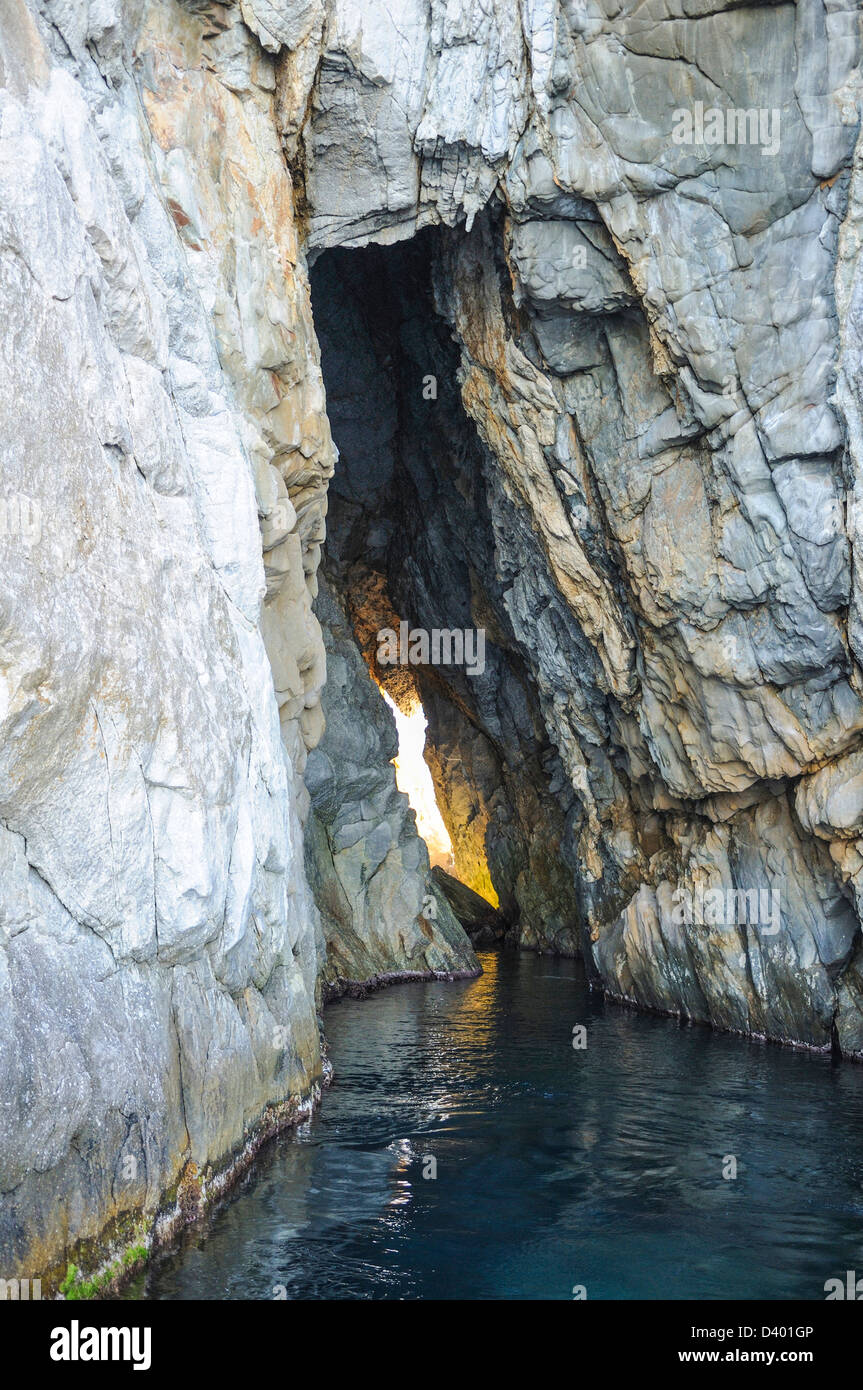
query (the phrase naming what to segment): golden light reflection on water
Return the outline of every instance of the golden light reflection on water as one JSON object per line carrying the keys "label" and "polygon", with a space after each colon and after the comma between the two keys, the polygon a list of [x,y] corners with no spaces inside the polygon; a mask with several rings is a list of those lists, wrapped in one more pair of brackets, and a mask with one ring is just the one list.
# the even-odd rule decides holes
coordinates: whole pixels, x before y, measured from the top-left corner
{"label": "golden light reflection on water", "polygon": [[466,1113],[473,1113],[475,1095],[480,1089],[483,1066],[493,1047],[499,1022],[499,980],[500,952],[484,950],[477,955],[483,971],[481,976],[462,985],[449,983],[442,987],[444,1006],[433,1020],[425,1020],[429,1030],[428,1049],[435,1059],[434,1072],[436,1081],[446,1078],[446,1090],[430,1084],[422,1108],[422,1137],[396,1139],[387,1146],[391,1161],[386,1207],[395,1219],[402,1209],[412,1206],[423,1158],[434,1154],[437,1141],[462,1124]]}
{"label": "golden light reflection on water", "polygon": [[418,832],[427,845],[431,863],[449,870],[453,864],[452,844],[437,804],[432,776],[423,756],[427,723],[422,706],[418,703],[409,714],[403,713],[385,690],[381,691],[395,718],[399,742],[398,756],[393,760],[398,788],[407,796],[416,816]]}
{"label": "golden light reflection on water", "polygon": [[448,1022],[457,1026],[457,1035],[461,1045],[472,1050],[481,1045],[490,1043],[496,1024],[496,999],[499,981],[500,952],[496,950],[480,951],[478,957],[483,973],[465,989],[458,998],[454,998],[447,1012]]}

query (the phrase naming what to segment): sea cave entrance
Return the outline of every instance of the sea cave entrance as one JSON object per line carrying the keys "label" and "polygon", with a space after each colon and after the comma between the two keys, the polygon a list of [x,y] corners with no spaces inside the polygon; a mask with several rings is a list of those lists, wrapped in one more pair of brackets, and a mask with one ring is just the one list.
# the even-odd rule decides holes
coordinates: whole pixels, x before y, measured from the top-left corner
{"label": "sea cave entrance", "polygon": [[[444,228],[430,228],[393,245],[324,251],[310,267],[312,302],[332,432],[340,455],[331,485],[321,580],[336,598],[352,640],[396,718],[400,742],[395,757],[400,782],[408,792],[432,860],[497,909],[515,942],[538,944],[550,920],[555,949],[576,955],[580,948],[573,876],[560,851],[567,836],[564,814],[548,790],[557,754],[550,748],[529,666],[511,632],[489,501],[489,459],[460,398],[461,347],[439,309],[448,241],[465,233]],[[400,655],[381,656],[386,633]]]}
{"label": "sea cave entrance", "polygon": [[[458,387],[459,351],[434,304],[433,271],[442,233],[429,229],[411,240],[390,246],[324,252],[311,268],[312,299],[332,432],[340,455],[330,489],[323,567],[326,579],[343,604],[360,651],[395,720],[399,743],[395,763],[399,788],[408,794],[431,859],[497,907],[499,896],[489,864],[486,830],[489,819],[487,798],[462,753],[480,734],[475,712],[479,693],[462,665],[435,663],[433,652],[406,651],[406,633],[474,631],[473,599],[480,570],[469,550],[478,528],[484,528],[484,556],[492,564],[493,546],[488,516],[483,516],[484,487],[479,443],[462,407]],[[378,660],[384,633],[401,636],[401,658]]]}

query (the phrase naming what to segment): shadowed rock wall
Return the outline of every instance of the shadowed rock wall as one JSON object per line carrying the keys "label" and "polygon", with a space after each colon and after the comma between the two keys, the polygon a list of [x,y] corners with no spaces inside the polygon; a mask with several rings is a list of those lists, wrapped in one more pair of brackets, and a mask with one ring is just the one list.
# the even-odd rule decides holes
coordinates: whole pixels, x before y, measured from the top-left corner
{"label": "shadowed rock wall", "polygon": [[398,750],[395,723],[368,671],[343,610],[327,584],[322,579],[316,609],[325,635],[328,675],[323,704],[327,730],[321,743],[310,755],[305,775],[313,806],[306,827],[306,858],[309,879],[321,914],[326,950],[323,974],[325,992],[329,997],[404,978],[470,976],[480,972],[469,940],[431,879],[428,853],[405,795],[397,789],[392,759]]}

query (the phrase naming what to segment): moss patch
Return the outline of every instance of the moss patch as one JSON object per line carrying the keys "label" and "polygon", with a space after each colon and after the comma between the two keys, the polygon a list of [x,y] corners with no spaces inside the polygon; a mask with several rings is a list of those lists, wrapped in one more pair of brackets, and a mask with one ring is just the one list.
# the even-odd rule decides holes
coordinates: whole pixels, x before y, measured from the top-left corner
{"label": "moss patch", "polygon": [[121,1277],[125,1279],[134,1268],[143,1265],[149,1257],[149,1249],[145,1244],[129,1246],[121,1256],[107,1265],[90,1279],[83,1278],[74,1262],[69,1264],[64,1278],[59,1287],[60,1292],[66,1300],[84,1300],[97,1298],[114,1285]]}

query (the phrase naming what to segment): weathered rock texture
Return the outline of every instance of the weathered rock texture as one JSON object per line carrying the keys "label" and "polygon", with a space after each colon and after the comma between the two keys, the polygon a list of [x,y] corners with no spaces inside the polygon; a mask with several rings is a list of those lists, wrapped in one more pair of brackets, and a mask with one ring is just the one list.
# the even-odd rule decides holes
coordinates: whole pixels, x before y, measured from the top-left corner
{"label": "weathered rock texture", "polygon": [[[273,122],[274,63],[227,7],[211,15],[176,5],[7,4],[0,17],[0,435],[4,488],[0,839],[0,1273],[48,1277],[71,1257],[89,1272],[111,1248],[147,1239],[155,1221],[191,1211],[268,1131],[314,1099],[321,1081],[314,912],[304,876],[299,818],[303,744],[318,735],[324,656],[309,585],[322,535],[323,494],[332,460],[305,275],[298,260],[291,185]],[[89,1250],[109,1222],[111,1241]]]}
{"label": "weathered rock texture", "polygon": [[[442,668],[417,673],[441,803],[470,886],[495,890],[522,944],[575,951],[585,930],[590,965],[610,993],[733,1028],[863,1057],[863,620],[860,501],[863,460],[863,167],[860,162],[859,10],[848,0],[746,6],[559,0],[4,0],[0,14],[0,545],[4,565],[0,725],[0,1273],[48,1277],[106,1232],[117,1249],[194,1208],[271,1128],[311,1101],[323,1076],[315,997],[324,944],[302,868],[306,757],[323,735],[324,642],[312,609],[333,457],[304,261],[317,257],[315,297],[343,465],[334,478],[331,637],[347,700],[366,704],[368,808],[313,755],[308,781],[318,802],[314,867],[339,976],[466,962],[466,945],[442,917],[429,940],[417,916],[428,868],[387,773],[391,733],[361,676],[375,591],[389,612],[426,627],[485,626],[490,644],[481,678]],[[780,891],[781,929],[677,923],[671,897],[701,885]],[[705,108],[764,111],[780,144],[674,142],[675,113]],[[364,735],[340,710],[331,737],[347,749]],[[360,849],[350,852],[342,796],[357,804]],[[437,400],[421,396],[425,374],[438,376]]]}
{"label": "weathered rock texture", "polygon": [[468,933],[473,944],[483,946],[491,945],[503,940],[506,934],[506,921],[498,910],[491,907],[489,902],[460,881],[451,876],[440,865],[432,867],[432,879],[450,905],[456,917]]}

